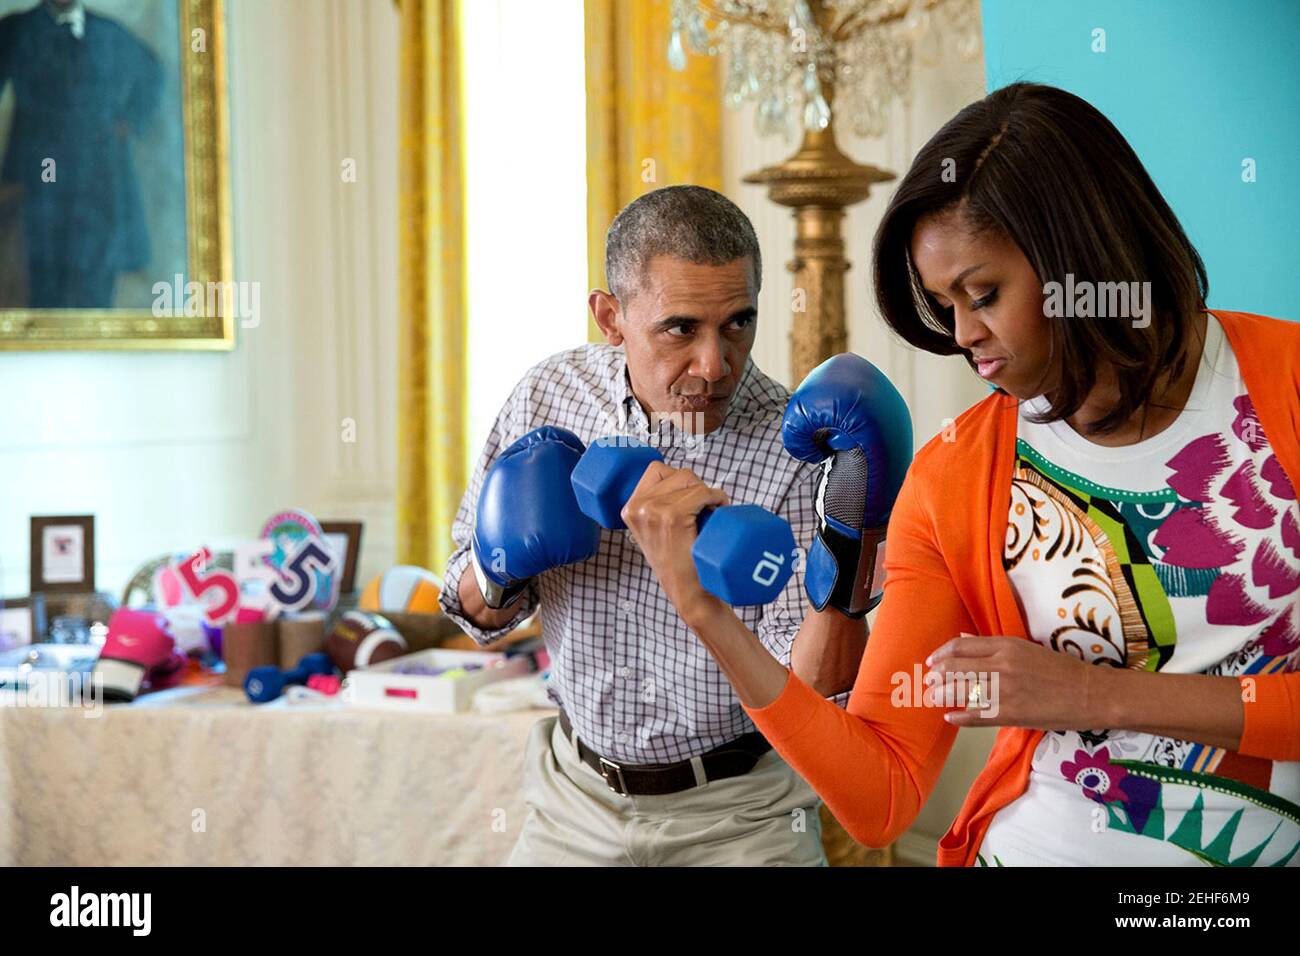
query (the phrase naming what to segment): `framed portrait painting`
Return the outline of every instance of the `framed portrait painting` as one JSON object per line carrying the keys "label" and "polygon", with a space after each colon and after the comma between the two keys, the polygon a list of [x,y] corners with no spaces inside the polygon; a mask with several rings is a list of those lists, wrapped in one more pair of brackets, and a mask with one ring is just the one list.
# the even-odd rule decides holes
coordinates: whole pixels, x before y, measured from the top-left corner
{"label": "framed portrait painting", "polygon": [[221,0],[0,0],[0,349],[230,348],[234,342],[231,297],[225,72]]}

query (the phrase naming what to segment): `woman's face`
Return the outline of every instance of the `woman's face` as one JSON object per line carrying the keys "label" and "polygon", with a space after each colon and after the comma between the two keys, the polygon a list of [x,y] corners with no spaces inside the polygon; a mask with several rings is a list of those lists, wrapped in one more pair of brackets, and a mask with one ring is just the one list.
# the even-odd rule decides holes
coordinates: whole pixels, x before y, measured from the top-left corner
{"label": "woman's face", "polygon": [[1031,399],[1051,390],[1051,383],[1046,380],[1051,350],[1049,319],[1044,315],[1044,292],[1033,267],[1018,246],[1002,232],[972,234],[954,210],[923,217],[912,232],[911,257],[925,288],[951,317],[956,344],[967,352],[979,376],[1021,400]]}

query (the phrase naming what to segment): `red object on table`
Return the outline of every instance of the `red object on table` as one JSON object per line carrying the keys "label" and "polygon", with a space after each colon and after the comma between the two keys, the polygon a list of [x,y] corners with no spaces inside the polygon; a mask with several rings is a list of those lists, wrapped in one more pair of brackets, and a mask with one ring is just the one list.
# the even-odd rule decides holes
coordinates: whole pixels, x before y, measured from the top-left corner
{"label": "red object on table", "polygon": [[306,684],[307,687],[328,695],[335,695],[340,692],[341,684],[341,678],[334,675],[315,674],[308,677]]}

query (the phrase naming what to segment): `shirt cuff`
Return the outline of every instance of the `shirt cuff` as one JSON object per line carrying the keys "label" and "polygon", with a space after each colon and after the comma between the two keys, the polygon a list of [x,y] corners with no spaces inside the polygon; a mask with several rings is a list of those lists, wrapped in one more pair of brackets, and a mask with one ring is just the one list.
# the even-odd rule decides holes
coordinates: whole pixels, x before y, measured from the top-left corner
{"label": "shirt cuff", "polygon": [[1237,752],[1243,755],[1278,761],[1300,761],[1300,672],[1265,675],[1243,675],[1238,678],[1243,691],[1243,730]]}
{"label": "shirt cuff", "polygon": [[534,587],[531,583],[523,600],[519,602],[519,609],[506,625],[500,628],[489,630],[480,629],[467,617],[459,598],[459,590],[461,579],[468,570],[473,553],[467,549],[449,560],[439,597],[439,603],[444,613],[478,644],[487,645],[510,633],[532,614],[536,604]]}

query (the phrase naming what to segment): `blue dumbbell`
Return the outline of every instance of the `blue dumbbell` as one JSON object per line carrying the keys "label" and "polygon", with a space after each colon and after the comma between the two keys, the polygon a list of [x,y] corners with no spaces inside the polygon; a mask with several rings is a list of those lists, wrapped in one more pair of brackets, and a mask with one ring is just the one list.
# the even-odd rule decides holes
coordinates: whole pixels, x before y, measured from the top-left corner
{"label": "blue dumbbell", "polygon": [[[796,545],[789,524],[783,518],[757,505],[731,505],[702,511],[698,525],[699,533],[691,553],[703,588],[732,606],[762,605],[774,600],[791,576]],[[614,530],[626,529],[620,513],[650,463],[664,460],[658,450],[625,435],[593,440],[572,472],[572,483],[580,510],[603,527]]]}
{"label": "blue dumbbell", "polygon": [[316,674],[329,675],[334,673],[335,669],[330,657],[324,653],[317,652],[302,657],[295,669],[285,671],[273,666],[261,666],[253,668],[248,672],[244,682],[244,689],[250,701],[254,703],[264,703],[278,698],[287,686],[305,684],[309,677]]}

